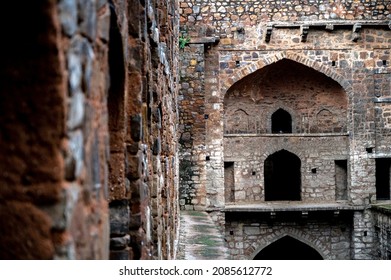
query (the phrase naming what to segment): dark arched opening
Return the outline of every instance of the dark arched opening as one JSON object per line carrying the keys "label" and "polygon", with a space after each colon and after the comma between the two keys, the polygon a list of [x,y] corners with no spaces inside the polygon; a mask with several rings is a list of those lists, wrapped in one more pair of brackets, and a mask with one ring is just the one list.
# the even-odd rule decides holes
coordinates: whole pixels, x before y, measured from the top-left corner
{"label": "dark arched opening", "polygon": [[[122,36],[118,19],[113,1],[109,1],[110,5],[110,34],[108,57],[109,66],[110,84],[107,102],[108,112],[108,121],[110,141],[109,179],[110,213],[117,213],[121,212],[125,215],[129,215],[128,210],[128,201],[124,199],[126,191],[125,178],[126,167],[125,140],[125,90],[126,72]],[[124,234],[127,228],[128,220],[124,219],[120,222],[115,214],[110,216],[111,234],[110,238],[115,238]],[[130,258],[128,256],[119,254],[116,250],[111,248],[110,259]],[[139,258],[138,256],[136,251],[135,258]]]}
{"label": "dark arched opening", "polygon": [[292,133],[292,119],[290,114],[286,111],[280,108],[275,112],[272,115],[271,120],[272,126],[271,124],[272,129],[272,133]]}
{"label": "dark arched opening", "polygon": [[295,155],[285,150],[281,150],[269,156],[265,161],[264,167],[265,189],[265,201],[288,200],[300,200],[301,196],[300,194],[301,190],[301,160]]}
{"label": "dark arched opening", "polygon": [[323,260],[323,258],[315,249],[304,243],[296,239],[289,236],[285,236],[261,250],[254,258],[254,260]]}

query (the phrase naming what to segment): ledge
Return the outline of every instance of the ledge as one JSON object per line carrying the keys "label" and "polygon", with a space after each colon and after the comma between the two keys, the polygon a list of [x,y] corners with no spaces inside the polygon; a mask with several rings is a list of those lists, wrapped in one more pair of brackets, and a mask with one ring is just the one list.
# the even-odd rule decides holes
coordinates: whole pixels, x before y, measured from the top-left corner
{"label": "ledge", "polygon": [[197,38],[191,38],[191,41],[187,44],[215,44],[219,42],[220,38],[218,37],[201,37]]}
{"label": "ledge", "polygon": [[265,202],[258,204],[226,204],[223,210],[225,212],[289,212],[303,212],[326,211],[341,211],[339,210],[348,211],[360,211],[365,209],[365,206],[355,206],[350,204],[346,202],[315,203],[315,202],[310,203],[290,201],[283,201],[279,202]]}
{"label": "ledge", "polygon": [[244,133],[242,134],[238,133],[236,134],[224,134],[224,137],[348,137],[350,133],[282,133],[268,134]]}
{"label": "ledge", "polygon": [[390,28],[390,24],[391,24],[389,20],[326,20],[324,21],[301,21],[287,22],[283,21],[269,22],[268,25],[277,28],[298,28],[304,25],[311,27],[327,27],[331,25],[337,27],[350,27],[359,24],[362,26],[385,26]]}
{"label": "ledge", "polygon": [[378,97],[380,98],[373,98],[373,102],[376,103],[391,103],[391,97],[380,97],[382,98]]}
{"label": "ledge", "polygon": [[387,202],[389,203],[381,204],[377,204],[371,205],[371,208],[378,212],[380,212],[386,214],[391,215],[391,202]]}

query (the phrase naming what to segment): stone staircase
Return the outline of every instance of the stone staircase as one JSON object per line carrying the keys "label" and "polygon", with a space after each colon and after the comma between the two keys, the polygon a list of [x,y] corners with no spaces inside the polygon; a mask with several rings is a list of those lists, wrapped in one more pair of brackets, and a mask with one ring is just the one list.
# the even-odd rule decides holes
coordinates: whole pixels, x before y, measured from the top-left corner
{"label": "stone staircase", "polygon": [[228,251],[225,245],[224,237],[218,230],[211,218],[206,212],[194,211],[181,211],[180,216],[180,224],[179,245],[177,255],[177,260],[220,260],[229,259]]}

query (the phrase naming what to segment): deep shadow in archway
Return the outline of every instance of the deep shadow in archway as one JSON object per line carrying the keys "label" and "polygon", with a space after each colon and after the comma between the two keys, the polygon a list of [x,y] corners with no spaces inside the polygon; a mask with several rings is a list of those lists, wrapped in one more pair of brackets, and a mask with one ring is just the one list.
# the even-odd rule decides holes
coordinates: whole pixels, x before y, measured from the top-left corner
{"label": "deep shadow in archway", "polygon": [[277,110],[277,111],[273,113],[271,118],[272,120],[272,133],[292,133],[292,119],[290,114],[281,108]]}
{"label": "deep shadow in archway", "polygon": [[269,201],[288,200],[297,201],[301,199],[301,160],[295,155],[285,150],[281,150],[269,156],[265,161],[264,169],[265,185],[265,201]]}
{"label": "deep shadow in archway", "polygon": [[271,244],[258,253],[254,258],[254,260],[323,260],[322,256],[314,249],[306,244],[296,239],[289,236],[286,236],[282,238]]}

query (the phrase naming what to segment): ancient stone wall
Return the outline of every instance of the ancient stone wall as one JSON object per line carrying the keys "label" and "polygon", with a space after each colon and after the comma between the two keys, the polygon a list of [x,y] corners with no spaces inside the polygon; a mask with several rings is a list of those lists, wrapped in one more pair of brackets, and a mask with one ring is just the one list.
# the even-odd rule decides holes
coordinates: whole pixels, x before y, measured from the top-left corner
{"label": "ancient stone wall", "polygon": [[[202,149],[202,157],[189,157],[201,151],[190,142],[186,142],[187,169],[183,169],[181,174],[187,181],[185,185],[180,184],[183,209],[206,208],[214,216],[228,204],[258,204],[264,201],[263,163],[267,157],[280,150],[292,152],[301,159],[301,178],[304,188],[303,201],[343,201],[359,207],[368,206],[377,200],[376,179],[376,161],[380,158],[390,159],[388,126],[389,110],[389,45],[391,40],[389,3],[384,1],[264,1],[180,1],[181,25],[182,37],[191,39],[181,54],[187,64],[182,64],[181,76],[192,79],[183,81],[186,88],[182,93],[186,104],[180,104],[181,116],[196,112],[201,119],[204,114],[205,127],[198,131],[191,121],[186,121],[186,139],[198,139],[197,145]],[[373,217],[370,211],[355,211],[349,222],[352,234],[350,257],[358,259],[374,258],[374,242]],[[292,118],[291,136],[273,135],[273,114],[281,109]],[[197,59],[192,59],[195,47],[205,50],[197,53]],[[201,70],[205,65],[205,71],[193,76],[192,68]],[[191,176],[190,170],[195,170],[206,177]],[[204,104],[200,110],[187,104]],[[195,88],[201,84],[204,91]],[[227,189],[220,188],[225,181]],[[190,193],[185,186],[192,185]],[[192,96],[196,89],[201,93]]]}
{"label": "ancient stone wall", "polygon": [[387,260],[391,260],[391,221],[389,208],[382,206],[377,206],[374,211],[375,223],[375,232],[374,236],[376,252],[375,253],[375,257],[379,259]]}
{"label": "ancient stone wall", "polygon": [[319,0],[313,1],[303,0],[281,1],[268,0],[264,1],[248,0],[227,1],[221,0],[211,2],[205,1],[194,0],[192,1],[181,1],[180,7],[181,23],[193,26],[197,23],[209,24],[215,26],[217,29],[231,31],[226,34],[231,35],[244,26],[255,25],[261,22],[278,21],[308,21],[331,20],[381,20],[388,19],[390,14],[390,2],[383,0],[368,1],[364,0],[355,1],[351,0],[327,1]]}
{"label": "ancient stone wall", "polygon": [[271,155],[281,150],[289,151],[299,157],[301,164],[301,200],[307,202],[322,201],[320,202],[330,201],[328,202],[336,201],[336,181],[335,176],[336,160],[346,160],[348,157],[348,140],[346,136],[337,136],[326,138],[324,136],[302,137],[298,136],[284,137],[275,136],[271,137],[267,136],[263,137],[259,136],[248,137],[237,135],[224,138],[224,161],[234,163],[235,191],[235,203],[252,203],[264,201],[265,189],[265,160]]}
{"label": "ancient stone wall", "polygon": [[168,259],[175,257],[178,222],[178,214],[177,107],[178,8],[175,1],[147,1],[63,0],[59,1],[43,0],[34,3],[26,2],[22,8],[19,2],[5,4],[4,9],[20,16],[18,25],[1,20],[7,40],[6,50],[2,55],[0,93],[1,97],[0,138],[1,156],[0,191],[0,254],[2,259]]}
{"label": "ancient stone wall", "polygon": [[[179,168],[180,176],[180,202],[181,208],[185,208],[185,205],[200,205],[201,208],[205,208],[205,189],[202,183],[205,179],[205,139],[206,135],[205,118],[205,103],[204,99],[205,93],[205,87],[204,82],[205,78],[204,51],[204,44],[193,44],[185,48],[190,48],[190,51],[182,49],[180,51],[181,59],[180,68],[180,87],[178,99],[179,113],[179,133],[180,164]],[[192,209],[194,206],[187,206]]]}
{"label": "ancient stone wall", "polygon": [[[356,35],[353,29],[353,23],[348,21],[328,27],[327,23],[319,23],[323,28],[309,26],[308,33],[298,25],[292,25],[288,28],[289,22],[273,28],[271,34],[270,41],[266,41],[266,23],[261,23],[257,25],[244,24],[239,36],[227,36],[221,29],[215,32],[221,37],[217,47],[212,46],[207,53],[214,51],[218,52],[219,70],[219,75],[214,77],[219,83],[218,94],[214,91],[206,92],[206,99],[209,96],[214,98],[211,110],[206,109],[204,113],[210,117],[215,112],[225,109],[222,101],[226,91],[232,92],[239,85],[238,81],[259,69],[285,58],[301,63],[324,74],[332,79],[342,87],[347,97],[348,112],[341,111],[340,117],[333,117],[334,113],[324,106],[315,113],[320,115],[306,121],[312,123],[314,127],[318,127],[318,118],[324,118],[326,123],[339,122],[338,118],[347,118],[346,131],[350,131],[353,137],[350,143],[352,153],[350,157],[358,160],[361,164],[351,164],[352,174],[356,174],[351,184],[358,187],[360,181],[360,188],[353,188],[352,199],[358,202],[364,202],[363,197],[372,198],[374,191],[372,186],[375,178],[369,174],[373,174],[373,160],[367,156],[366,148],[375,146],[375,133],[367,128],[375,126],[375,112],[373,99],[375,95],[374,88],[384,88],[383,84],[387,84],[386,80],[374,79],[372,72],[387,72],[388,64],[386,56],[387,43],[390,39],[390,32],[386,22],[380,20],[376,28],[371,28],[370,20]],[[182,27],[190,37],[194,36],[194,42],[198,42],[202,38],[208,38],[206,30],[212,29],[214,22],[222,22],[216,18],[209,17],[208,25],[203,29],[199,26],[197,30],[191,30],[188,23]],[[255,94],[256,90],[247,89],[249,102],[262,103],[260,94]],[[258,129],[256,120],[249,118],[253,123],[248,124],[252,133],[259,130],[261,132],[268,129],[266,125],[261,125]],[[218,132],[220,120],[216,119],[211,125],[207,125],[208,129],[206,135]],[[209,151],[208,148],[212,141],[205,143],[206,149],[205,154],[222,153],[220,144]],[[385,145],[381,143],[383,138],[379,137],[379,149],[386,150]],[[331,124],[334,129],[345,131],[344,127]],[[242,125],[246,124],[239,115],[236,121]],[[363,181],[367,186],[368,193],[361,188]],[[266,114],[265,110],[257,113],[257,117]],[[385,101],[381,99],[376,104],[380,107]],[[236,20],[230,22],[232,26],[242,21]],[[250,79],[241,83],[251,86]],[[238,114],[242,113],[244,119],[247,112],[238,110]],[[216,60],[210,60],[204,65],[216,63]],[[193,9],[198,12],[199,5],[194,4]],[[190,137],[197,138],[197,133],[193,133]],[[183,10],[187,4],[181,3]],[[226,109],[225,114],[233,114]],[[232,104],[239,106],[233,99]],[[331,107],[340,107],[330,103]],[[263,120],[268,120],[267,116],[263,116]],[[377,110],[379,116],[384,114]],[[202,13],[197,16],[203,19]],[[374,81],[381,84],[375,86]],[[279,101],[280,106],[285,102]],[[367,6],[368,11],[373,8]],[[205,123],[212,123],[208,119]],[[304,124],[308,128],[311,124]],[[204,10],[202,5],[199,10]],[[325,131],[331,130],[330,126]],[[357,34],[358,40],[354,39]]]}
{"label": "ancient stone wall", "polygon": [[177,174],[178,170],[176,138],[177,103],[177,74],[178,26],[177,7],[175,1],[112,1],[111,6],[111,43],[113,56],[108,58],[112,68],[111,76],[114,87],[109,90],[109,119],[111,160],[109,166],[110,185],[109,190],[111,239],[110,244],[111,250],[110,259],[169,259],[175,256],[175,245],[178,223],[178,192],[177,187],[178,181]]}
{"label": "ancient stone wall", "polygon": [[[351,246],[352,242],[351,221],[351,217],[343,215],[334,218],[332,213],[313,213],[313,217],[307,217],[303,218],[300,213],[291,213],[288,215],[278,212],[275,217],[271,217],[268,213],[248,213],[244,214],[236,213],[226,213],[226,235],[228,247],[231,255],[234,259],[253,259],[260,251],[273,242],[285,236],[290,236],[305,243],[320,253],[323,259],[351,259],[352,255]],[[282,249],[279,253],[283,256],[285,252]]]}

